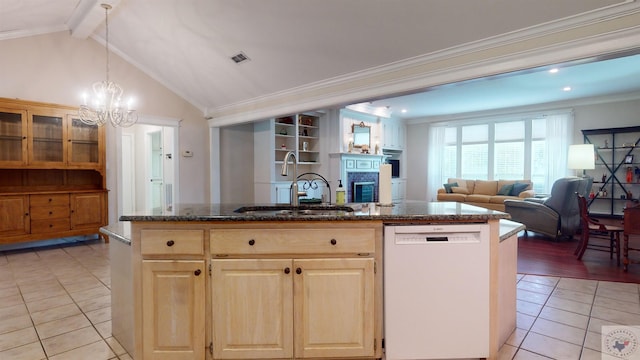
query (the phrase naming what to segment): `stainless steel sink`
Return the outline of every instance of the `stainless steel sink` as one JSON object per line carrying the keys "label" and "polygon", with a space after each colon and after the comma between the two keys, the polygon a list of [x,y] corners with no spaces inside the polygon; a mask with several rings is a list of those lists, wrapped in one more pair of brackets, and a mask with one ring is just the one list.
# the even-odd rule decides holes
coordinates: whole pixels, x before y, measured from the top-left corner
{"label": "stainless steel sink", "polygon": [[345,216],[352,215],[354,211],[353,208],[347,206],[331,205],[302,205],[298,206],[282,205],[266,205],[264,206],[248,206],[237,208],[234,212],[246,215],[255,216]]}

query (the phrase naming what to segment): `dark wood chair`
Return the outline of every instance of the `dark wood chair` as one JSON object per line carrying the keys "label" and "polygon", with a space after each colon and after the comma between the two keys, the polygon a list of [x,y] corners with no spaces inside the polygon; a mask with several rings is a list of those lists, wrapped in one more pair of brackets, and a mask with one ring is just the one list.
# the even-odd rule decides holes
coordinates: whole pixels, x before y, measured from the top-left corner
{"label": "dark wood chair", "polygon": [[[630,235],[640,235],[640,206],[637,205],[632,207],[627,206],[624,211],[624,236],[623,257],[624,271],[626,272],[628,268],[628,264],[632,262],[628,258],[629,250],[640,250],[636,248],[629,248],[629,239]],[[638,263],[636,261],[632,263]]]}
{"label": "dark wood chair", "polygon": [[[589,216],[588,211],[587,202],[584,196],[576,193],[578,201],[581,221],[581,236],[579,244],[574,253],[577,255],[577,259],[580,261],[586,249],[602,251],[609,251],[611,260],[613,257],[613,253],[616,252],[617,261],[617,265],[620,266],[620,233],[622,233],[624,229],[620,226],[602,224]],[[591,235],[608,235],[608,245],[597,244],[592,241]]]}

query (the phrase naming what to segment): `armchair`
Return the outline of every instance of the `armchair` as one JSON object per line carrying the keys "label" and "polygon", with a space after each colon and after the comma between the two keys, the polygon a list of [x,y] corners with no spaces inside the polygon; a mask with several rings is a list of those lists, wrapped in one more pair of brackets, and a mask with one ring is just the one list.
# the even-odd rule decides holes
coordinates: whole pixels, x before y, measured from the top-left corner
{"label": "armchair", "polygon": [[553,185],[550,196],[545,199],[541,202],[505,200],[505,211],[511,215],[511,220],[522,223],[526,226],[525,234],[530,231],[542,234],[558,240],[562,237],[572,237],[580,227],[580,213],[575,193],[582,194],[587,191],[589,184],[592,180],[587,178],[571,177],[567,177],[556,180]]}

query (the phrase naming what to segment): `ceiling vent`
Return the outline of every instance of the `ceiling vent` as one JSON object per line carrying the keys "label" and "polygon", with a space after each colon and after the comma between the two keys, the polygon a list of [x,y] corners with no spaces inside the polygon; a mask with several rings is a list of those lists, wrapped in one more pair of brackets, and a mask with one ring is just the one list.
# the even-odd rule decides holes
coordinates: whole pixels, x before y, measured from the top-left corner
{"label": "ceiling vent", "polygon": [[242,52],[240,52],[237,54],[232,56],[231,59],[237,64],[250,60],[247,55]]}

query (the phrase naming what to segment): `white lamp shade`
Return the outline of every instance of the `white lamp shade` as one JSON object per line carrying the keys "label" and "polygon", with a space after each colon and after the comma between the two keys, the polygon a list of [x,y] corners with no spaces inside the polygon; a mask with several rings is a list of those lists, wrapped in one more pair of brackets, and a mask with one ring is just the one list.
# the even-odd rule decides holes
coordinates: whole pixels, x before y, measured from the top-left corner
{"label": "white lamp shade", "polygon": [[570,145],[568,155],[568,168],[578,170],[595,169],[594,148],[594,144],[578,144],[576,145]]}

